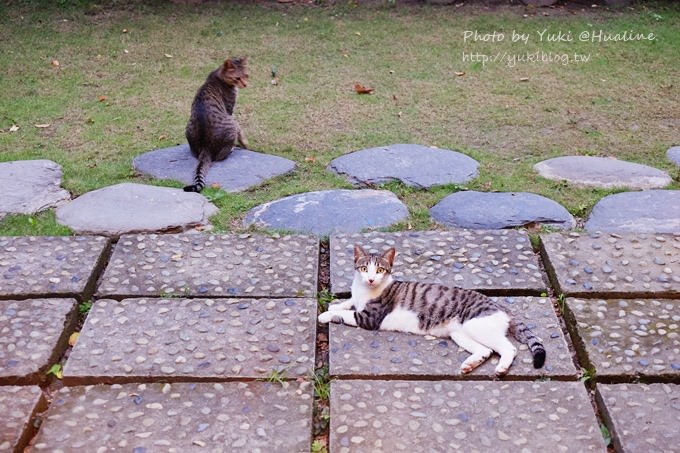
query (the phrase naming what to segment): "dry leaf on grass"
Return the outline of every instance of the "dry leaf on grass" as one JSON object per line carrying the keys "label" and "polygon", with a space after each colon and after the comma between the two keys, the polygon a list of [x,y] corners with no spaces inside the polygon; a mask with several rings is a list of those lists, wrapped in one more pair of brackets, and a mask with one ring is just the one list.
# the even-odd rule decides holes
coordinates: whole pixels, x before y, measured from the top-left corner
{"label": "dry leaf on grass", "polygon": [[48,128],[52,125],[48,124],[35,124],[34,127],[39,128]]}
{"label": "dry leaf on grass", "polygon": [[19,127],[17,125],[13,125],[9,128],[9,132],[15,132],[19,130]]}
{"label": "dry leaf on grass", "polygon": [[456,71],[455,74],[456,76],[461,77],[465,75],[465,72],[461,71]]}
{"label": "dry leaf on grass", "polygon": [[372,94],[375,90],[374,88],[366,87],[359,83],[355,83],[354,88],[356,93],[359,94]]}

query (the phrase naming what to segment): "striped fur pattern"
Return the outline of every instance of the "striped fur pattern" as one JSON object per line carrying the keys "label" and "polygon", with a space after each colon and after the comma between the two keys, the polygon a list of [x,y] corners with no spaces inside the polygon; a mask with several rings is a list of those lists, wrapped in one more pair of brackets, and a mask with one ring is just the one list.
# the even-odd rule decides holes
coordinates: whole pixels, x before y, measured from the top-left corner
{"label": "striped fur pattern", "polygon": [[235,142],[247,150],[248,145],[242,131],[233,114],[239,88],[246,88],[248,79],[247,64],[247,57],[227,59],[221,66],[210,74],[205,82],[199,89],[192,104],[191,115],[185,131],[192,155],[199,160],[195,171],[194,184],[184,187],[184,191],[191,192],[200,192],[205,186],[205,178],[210,168],[214,162],[226,159],[232,151]]}
{"label": "striped fur pattern", "polygon": [[504,308],[488,297],[475,291],[429,283],[394,281],[391,275],[396,250],[392,248],[381,255],[368,254],[358,245],[354,245],[355,269],[351,299],[330,305],[329,310],[319,316],[320,323],[339,322],[371,330],[390,330],[452,338],[458,345],[471,353],[461,366],[461,373],[468,373],[486,361],[494,351],[501,356],[495,371],[497,375],[505,375],[516,356],[517,349],[507,338],[508,332],[521,343],[527,344],[532,355],[534,368],[540,368],[544,365],[546,354],[542,341],[521,321],[514,320]]}

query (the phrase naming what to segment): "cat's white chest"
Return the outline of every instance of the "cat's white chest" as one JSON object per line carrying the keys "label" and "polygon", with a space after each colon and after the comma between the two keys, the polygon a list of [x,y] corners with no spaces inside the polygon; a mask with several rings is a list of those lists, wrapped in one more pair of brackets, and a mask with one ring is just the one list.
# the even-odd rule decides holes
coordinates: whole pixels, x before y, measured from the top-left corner
{"label": "cat's white chest", "polygon": [[426,334],[419,326],[419,320],[417,314],[413,311],[397,307],[384,318],[380,326],[380,330],[387,330],[405,332],[417,334]]}

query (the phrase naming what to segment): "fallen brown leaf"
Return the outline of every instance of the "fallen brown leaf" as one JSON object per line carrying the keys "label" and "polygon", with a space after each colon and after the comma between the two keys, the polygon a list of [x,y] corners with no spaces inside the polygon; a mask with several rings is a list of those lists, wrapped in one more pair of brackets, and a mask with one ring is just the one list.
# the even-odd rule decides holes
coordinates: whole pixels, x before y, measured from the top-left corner
{"label": "fallen brown leaf", "polygon": [[48,128],[52,125],[48,124],[35,124],[34,126],[37,128]]}
{"label": "fallen brown leaf", "polygon": [[356,93],[359,94],[372,94],[375,90],[374,88],[366,87],[362,85],[359,83],[355,83],[354,88]]}
{"label": "fallen brown leaf", "polygon": [[311,163],[315,163],[316,161],[316,157],[314,156],[307,156],[306,158],[305,156],[305,161]]}
{"label": "fallen brown leaf", "polygon": [[59,67],[60,65],[59,61],[55,59],[51,61],[51,65],[54,67]]}
{"label": "fallen brown leaf", "polygon": [[75,332],[70,335],[69,340],[68,342],[70,346],[75,346],[75,345],[78,340],[79,336],[79,332]]}
{"label": "fallen brown leaf", "polygon": [[455,71],[455,75],[459,77],[461,77],[465,75],[466,73],[461,71],[457,71],[456,73]]}
{"label": "fallen brown leaf", "polygon": [[101,102],[103,102],[107,100],[107,96],[101,95],[98,97],[98,101]]}
{"label": "fallen brown leaf", "polygon": [[524,82],[528,81],[530,79],[527,77],[523,77],[519,79],[519,81]]}

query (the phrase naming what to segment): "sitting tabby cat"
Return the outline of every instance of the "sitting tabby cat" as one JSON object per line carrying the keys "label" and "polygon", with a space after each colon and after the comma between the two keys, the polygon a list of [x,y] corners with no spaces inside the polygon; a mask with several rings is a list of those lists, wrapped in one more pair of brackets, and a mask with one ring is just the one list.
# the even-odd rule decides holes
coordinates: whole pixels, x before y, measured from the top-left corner
{"label": "sitting tabby cat", "polygon": [[461,373],[468,373],[486,361],[495,350],[501,357],[495,371],[498,376],[507,374],[518,350],[506,337],[508,331],[519,341],[528,345],[532,355],[534,368],[541,368],[545,362],[546,352],[542,343],[522,322],[513,320],[508,312],[490,298],[475,291],[429,283],[396,281],[390,276],[396,251],[393,247],[381,255],[368,254],[358,245],[354,245],[355,272],[351,298],[343,302],[330,305],[328,311],[319,315],[318,319],[320,323],[339,322],[372,330],[389,330],[451,338],[460,346],[472,354],[461,364]]}
{"label": "sitting tabby cat", "polygon": [[248,145],[239,125],[233,116],[233,112],[239,88],[246,88],[248,76],[247,67],[247,57],[227,59],[221,66],[210,74],[205,82],[199,89],[192,104],[190,118],[186,128],[186,135],[192,155],[199,160],[195,172],[194,184],[184,187],[184,191],[191,192],[200,192],[205,186],[205,176],[213,163],[227,158],[236,142],[242,147],[247,149]]}

